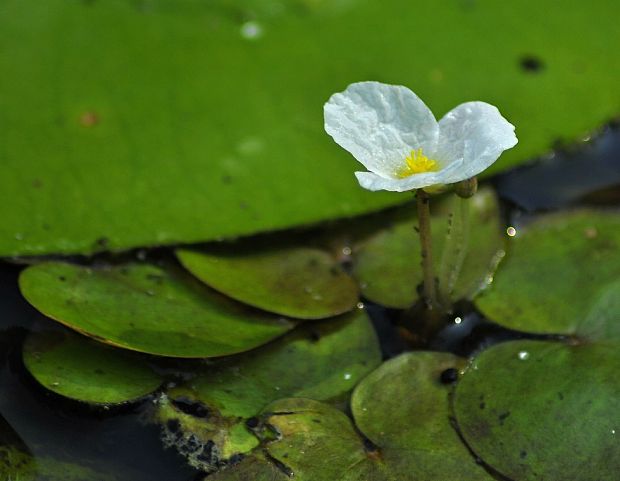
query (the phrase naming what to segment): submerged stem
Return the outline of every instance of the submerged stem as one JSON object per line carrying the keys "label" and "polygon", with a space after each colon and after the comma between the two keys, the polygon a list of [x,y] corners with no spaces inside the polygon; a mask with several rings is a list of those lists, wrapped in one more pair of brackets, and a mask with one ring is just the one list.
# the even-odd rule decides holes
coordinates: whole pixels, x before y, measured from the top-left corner
{"label": "submerged stem", "polygon": [[431,240],[430,209],[429,205],[430,199],[429,195],[421,189],[418,189],[416,195],[419,226],[419,232],[421,249],[423,277],[423,295],[425,303],[428,309],[433,309],[437,304],[433,264]]}

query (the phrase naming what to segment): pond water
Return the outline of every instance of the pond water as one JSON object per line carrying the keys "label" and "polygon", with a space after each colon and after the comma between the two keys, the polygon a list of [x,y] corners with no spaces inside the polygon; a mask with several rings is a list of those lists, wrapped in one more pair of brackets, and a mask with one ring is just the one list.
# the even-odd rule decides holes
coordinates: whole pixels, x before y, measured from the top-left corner
{"label": "pond water", "polygon": [[[25,369],[21,357],[21,345],[31,325],[44,318],[23,299],[17,287],[17,277],[22,267],[10,262],[1,262],[0,267],[0,408],[0,443],[17,446],[40,460],[51,458],[59,462],[76,463],[102,473],[112,473],[120,480],[191,481],[202,477],[201,473],[188,466],[184,458],[173,449],[164,449],[159,426],[143,422],[153,400],[148,398],[139,403],[112,409],[94,408],[61,398],[40,387]],[[594,139],[566,149],[562,149],[532,165],[514,170],[491,180],[502,200],[506,224],[517,226],[528,221],[539,212],[588,204],[617,206],[620,198],[620,130],[609,127]],[[468,356],[492,344],[517,338],[539,339],[545,336],[527,335],[498,326],[485,319],[468,304],[458,305],[448,326],[422,347]],[[402,312],[366,302],[366,306],[380,339],[384,360],[412,348],[399,326]]]}

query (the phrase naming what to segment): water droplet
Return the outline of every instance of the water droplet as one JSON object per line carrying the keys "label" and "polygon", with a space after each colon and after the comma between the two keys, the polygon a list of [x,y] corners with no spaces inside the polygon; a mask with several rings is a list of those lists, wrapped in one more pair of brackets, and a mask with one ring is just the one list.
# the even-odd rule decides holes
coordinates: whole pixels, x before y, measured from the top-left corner
{"label": "water droplet", "polygon": [[21,233],[16,233],[14,236],[15,239],[18,240],[23,240],[23,234]]}
{"label": "water droplet", "polygon": [[616,430],[614,429],[611,430],[612,435],[615,435],[616,434]]}
{"label": "water droplet", "polygon": [[365,306],[363,302],[358,302],[356,306],[359,309],[364,309]]}
{"label": "water droplet", "polygon": [[516,231],[515,227],[511,226],[506,229],[506,232],[509,237],[513,237],[516,235],[517,231]]}
{"label": "water droplet", "polygon": [[350,380],[352,376],[350,373],[345,373],[344,375],[344,379],[346,380]]}
{"label": "water droplet", "polygon": [[342,248],[342,254],[346,256],[350,256],[352,253],[352,248],[347,246]]}
{"label": "water droplet", "polygon": [[53,382],[50,384],[54,387],[58,387],[60,384],[60,382]]}
{"label": "water droplet", "polygon": [[457,317],[454,319],[454,323],[456,324],[460,324],[462,322],[462,318],[461,317]]}
{"label": "water droplet", "polygon": [[254,21],[249,21],[244,23],[241,27],[240,32],[242,37],[246,39],[253,40],[260,38],[263,34],[263,30],[262,26],[258,23]]}
{"label": "water droplet", "polygon": [[528,359],[530,355],[529,352],[525,351],[520,351],[518,354],[518,358],[521,360],[526,360]]}

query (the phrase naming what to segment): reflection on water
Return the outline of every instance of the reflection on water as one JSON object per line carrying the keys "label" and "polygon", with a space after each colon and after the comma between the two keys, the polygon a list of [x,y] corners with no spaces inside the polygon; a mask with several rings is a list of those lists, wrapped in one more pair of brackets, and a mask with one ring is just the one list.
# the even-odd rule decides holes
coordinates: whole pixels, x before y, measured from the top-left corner
{"label": "reflection on water", "polygon": [[620,186],[620,127],[606,127],[598,136],[566,151],[559,151],[548,156],[535,164],[510,171],[497,177],[495,184],[501,197],[529,212],[550,210],[570,206],[597,198],[596,193],[605,191]]}

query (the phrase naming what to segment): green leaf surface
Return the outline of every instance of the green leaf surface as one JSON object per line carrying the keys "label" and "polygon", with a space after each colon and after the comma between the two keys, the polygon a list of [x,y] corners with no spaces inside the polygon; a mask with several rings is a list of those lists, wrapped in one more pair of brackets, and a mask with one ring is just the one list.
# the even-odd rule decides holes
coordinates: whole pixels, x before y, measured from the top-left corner
{"label": "green leaf surface", "polygon": [[162,384],[163,379],[148,366],[145,357],[123,350],[112,348],[66,330],[44,328],[29,334],[24,344],[22,353],[25,367],[42,386],[60,395],[83,402],[110,405],[136,400],[153,392]]}
{"label": "green leaf surface", "polygon": [[458,384],[454,401],[457,421],[465,440],[478,456],[510,479],[522,481],[557,480],[594,481],[615,479],[620,469],[620,424],[618,414],[620,410],[620,382],[617,374],[620,367],[620,345],[616,342],[615,346],[590,344],[572,346],[556,343],[537,341],[514,341],[495,346],[481,353],[466,372]]}
{"label": "green leaf surface", "polygon": [[266,343],[290,330],[295,324],[285,319],[273,317],[244,307],[212,291],[184,273],[147,264],[132,264],[92,268],[57,262],[46,262],[27,268],[21,273],[19,281],[22,294],[35,307],[47,316],[99,341],[127,349],[163,356],[196,358],[221,356],[246,351]]}
{"label": "green leaf surface", "polygon": [[[406,308],[412,305],[417,298],[416,288],[423,280],[420,259],[421,252],[418,234],[414,231],[418,221],[413,215],[414,206],[411,215],[401,219],[373,235],[359,245],[356,252],[353,275],[360,281],[362,294],[370,300],[389,307]],[[465,256],[451,295],[453,301],[463,298],[471,299],[485,287],[503,254],[504,243],[497,200],[492,189],[481,189],[472,199],[464,200],[452,195],[447,199],[431,198],[433,249],[434,264],[438,273],[449,227],[453,219],[450,214],[456,212],[462,202],[470,202],[470,222],[469,235],[465,247]]]}
{"label": "green leaf surface", "polygon": [[[261,348],[244,354],[216,361],[195,372],[188,382],[168,390],[159,404],[156,418],[165,428],[167,444],[174,445],[186,456],[193,465],[209,471],[218,463],[238,453],[245,453],[257,445],[257,439],[245,426],[246,420],[256,415],[270,402],[285,397],[298,396],[327,401],[340,401],[360,380],[381,362],[381,354],[375,332],[366,314],[361,310],[336,319],[304,325],[280,339]],[[208,456],[204,455],[204,446],[210,444]],[[199,443],[197,448],[189,449],[189,445]]]}
{"label": "green leaf surface", "polygon": [[620,42],[617,21],[620,5],[616,0],[566,1],[554,7],[537,0],[513,2],[480,1],[392,0],[292,1],[279,4],[257,0],[211,2],[151,0],[70,1],[1,0],[0,39],[4,53],[0,59],[0,122],[2,126],[0,194],[0,256],[54,253],[86,253],[103,250],[204,241],[293,226],[372,211],[404,200],[404,196],[367,192],[358,187],[352,173],[360,166],[323,132],[322,105],[331,94],[356,81],[372,79],[409,86],[427,101],[438,117],[466,100],[482,100],[495,104],[517,128],[520,143],[488,171],[493,173],[547,151],[556,139],[576,139],[620,112],[620,58],[612,47]]}
{"label": "green leaf surface", "polygon": [[197,250],[179,249],[176,254],[183,266],[199,279],[215,289],[237,300],[270,312],[301,319],[319,319],[341,314],[354,308],[359,298],[357,283],[342,270],[336,259],[327,252],[317,248],[274,242],[272,238],[267,242],[252,240],[230,244],[208,246]]}
{"label": "green leaf surface", "polygon": [[[465,360],[444,353],[416,352],[400,356],[385,363],[363,380],[354,391],[351,406],[354,419],[360,432],[371,440],[365,442],[348,417],[340,411],[326,404],[306,399],[284,399],[275,402],[265,408],[261,417],[263,432],[277,432],[276,440],[263,444],[264,452],[259,451],[238,465],[216,474],[213,479],[217,481],[267,479],[267,469],[261,461],[264,456],[278,467],[282,473],[302,481],[432,481],[448,479],[452,481],[489,481],[493,479],[482,467],[477,464],[450,424],[449,397],[450,385],[440,383],[441,372],[448,368],[460,368]],[[279,473],[272,479],[280,479]]]}
{"label": "green leaf surface", "polygon": [[491,286],[477,300],[476,305],[488,318],[510,328],[528,332],[545,333],[578,334],[580,326],[595,302],[609,285],[620,278],[620,215],[614,212],[582,211],[559,213],[543,216],[523,228],[518,228],[515,236],[511,238],[507,257],[500,267]]}

